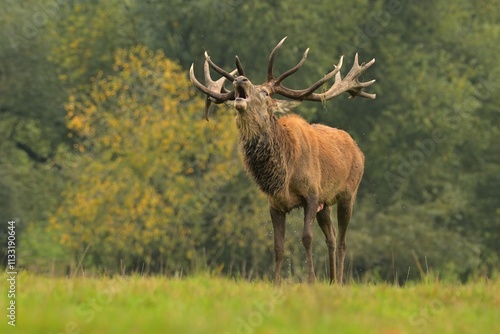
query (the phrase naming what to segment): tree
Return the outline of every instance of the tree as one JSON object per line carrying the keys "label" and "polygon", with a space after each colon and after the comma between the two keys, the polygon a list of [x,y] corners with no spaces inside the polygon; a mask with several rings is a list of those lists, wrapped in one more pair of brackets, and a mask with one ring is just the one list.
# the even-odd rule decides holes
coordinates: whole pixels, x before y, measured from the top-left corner
{"label": "tree", "polygon": [[80,152],[70,185],[64,193],[65,201],[51,218],[51,227],[60,232],[60,241],[74,251],[80,260],[86,255],[87,262],[114,271],[120,266],[139,271],[144,264],[146,269],[171,271],[191,268],[195,262],[198,250],[205,240],[199,231],[203,223],[203,211],[217,192],[238,170],[234,150],[236,134],[229,114],[219,113],[216,120],[207,123],[203,118],[203,100],[194,97],[185,73],[177,64],[165,58],[162,52],[153,52],[142,45],[126,50],[120,50],[115,54],[114,73],[106,78],[98,78],[91,84],[90,95],[74,93],[66,106],[69,129],[80,138],[75,148]]}
{"label": "tree", "polygon": [[[457,247],[456,251],[440,252],[437,247],[426,248],[427,255],[437,251],[433,256],[434,263],[443,261],[452,263],[463,279],[482,263],[493,260],[496,251],[487,240],[496,234],[494,226],[498,221],[498,205],[492,205],[492,198],[498,198],[498,192],[489,191],[484,197],[484,179],[490,184],[498,184],[498,173],[494,172],[495,149],[489,145],[498,134],[498,129],[491,122],[497,119],[498,113],[491,112],[494,104],[498,110],[499,100],[490,93],[492,85],[491,74],[498,71],[498,47],[491,44],[491,35],[497,34],[498,24],[494,13],[483,13],[490,4],[478,6],[469,1],[459,1],[450,7],[446,2],[434,1],[407,5],[400,14],[399,19],[385,29],[382,35],[384,42],[377,45],[377,62],[387,64],[380,68],[379,78],[386,78],[379,88],[380,110],[367,137],[366,148],[366,162],[374,167],[367,169],[365,180],[365,193],[375,201],[370,218],[374,227],[386,224],[394,218],[404,220],[404,224],[396,224],[390,235],[406,240],[409,232],[419,224],[425,226],[427,232],[413,238],[421,241],[432,240],[437,236],[445,240],[450,249]],[[386,272],[390,273],[391,256],[386,252],[385,259],[377,262],[386,264]],[[410,249],[402,249],[396,253],[411,260]],[[478,60],[478,51],[487,46],[490,51],[481,53],[481,61]],[[442,263],[433,268],[443,268]]]}
{"label": "tree", "polygon": [[61,145],[65,144],[67,138],[64,123],[64,111],[62,104],[65,98],[65,92],[59,84],[55,72],[55,65],[47,62],[47,56],[50,51],[50,42],[47,36],[48,23],[58,18],[62,8],[55,2],[41,2],[28,0],[24,2],[4,1],[0,3],[0,13],[2,17],[0,24],[0,198],[0,242],[2,246],[2,259],[4,254],[7,221],[16,220],[16,233],[19,243],[19,265],[27,268],[44,270],[58,258],[60,254],[56,244],[50,243],[36,249],[29,247],[28,236],[42,240],[39,234],[46,226],[49,213],[58,204],[60,190],[65,186],[57,156]]}

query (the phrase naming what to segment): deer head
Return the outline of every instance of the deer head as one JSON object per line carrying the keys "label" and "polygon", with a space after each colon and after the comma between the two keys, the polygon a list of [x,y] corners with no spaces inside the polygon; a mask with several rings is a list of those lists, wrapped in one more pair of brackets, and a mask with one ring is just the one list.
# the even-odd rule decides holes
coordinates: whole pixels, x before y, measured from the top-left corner
{"label": "deer head", "polygon": [[[190,79],[197,88],[207,95],[206,99],[205,112],[207,120],[209,107],[212,102],[218,104],[234,100],[234,107],[239,113],[241,119],[250,118],[259,124],[263,123],[277,111],[287,112],[297,106],[302,100],[315,101],[326,101],[344,92],[348,92],[352,97],[359,96],[374,99],[377,95],[366,93],[362,89],[372,84],[376,81],[359,82],[358,77],[375,62],[375,59],[360,65],[358,61],[358,54],[356,53],[353,66],[344,79],[341,78],[340,70],[343,63],[343,55],[334,69],[310,87],[300,90],[291,89],[282,85],[283,80],[297,72],[304,63],[307,57],[309,49],[305,51],[302,58],[298,64],[276,78],[273,70],[276,53],[285,41],[286,36],[276,46],[270,54],[267,72],[267,81],[259,85],[255,85],[245,76],[245,72],[239,59],[236,55],[236,69],[231,72],[226,71],[215,64],[210,58],[206,51],[205,56],[204,72],[206,85],[201,84],[194,75],[194,63],[190,69]],[[315,93],[320,87],[334,77],[334,83],[329,89],[321,93]],[[210,74],[210,67],[223,76],[219,80],[213,81]],[[224,87],[226,79],[233,83],[233,89],[229,90]],[[291,100],[278,100],[273,98],[274,93],[290,99]]]}

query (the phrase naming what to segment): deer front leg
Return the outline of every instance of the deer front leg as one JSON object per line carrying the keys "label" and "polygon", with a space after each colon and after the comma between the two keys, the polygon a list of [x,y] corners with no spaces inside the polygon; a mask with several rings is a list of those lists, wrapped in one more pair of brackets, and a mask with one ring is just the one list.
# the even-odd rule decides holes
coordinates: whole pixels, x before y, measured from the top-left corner
{"label": "deer front leg", "polygon": [[281,271],[284,254],[285,228],[286,214],[272,207],[271,206],[270,212],[274,233],[274,243],[275,259],[274,282],[275,285],[281,285]]}
{"label": "deer front leg", "polygon": [[304,209],[304,227],[302,237],[302,242],[305,248],[306,252],[306,257],[308,268],[309,275],[308,280],[309,283],[314,283],[316,280],[312,256],[312,239],[313,235],[312,226],[314,218],[317,212],[318,207],[318,203],[317,198],[312,198],[307,200]]}

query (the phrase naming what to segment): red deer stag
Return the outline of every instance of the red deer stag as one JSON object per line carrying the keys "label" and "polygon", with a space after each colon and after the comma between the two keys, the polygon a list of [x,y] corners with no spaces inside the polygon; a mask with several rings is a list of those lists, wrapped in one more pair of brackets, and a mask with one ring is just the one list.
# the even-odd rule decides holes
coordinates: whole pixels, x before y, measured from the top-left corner
{"label": "red deer stag", "polygon": [[[208,108],[211,102],[219,104],[232,100],[237,111],[236,123],[239,130],[239,141],[246,168],[260,188],[268,197],[274,233],[275,266],[274,277],[275,284],[281,284],[281,270],[284,254],[285,224],[286,214],[296,207],[304,207],[304,223],[302,242],[305,248],[310,284],[316,280],[312,257],[312,226],[315,216],[325,237],[328,250],[330,282],[338,281],[342,285],[346,244],[346,231],[352,214],[353,206],[364,169],[364,155],[350,135],[341,130],[318,124],[309,124],[302,118],[293,114],[281,117],[274,116],[276,111],[286,112],[297,106],[303,100],[323,102],[345,92],[351,93],[351,97],[358,96],[374,99],[375,95],[361,91],[376,81],[358,82],[358,76],[371,66],[375,60],[359,65],[357,53],[354,59],[354,64],[344,80],[340,74],[343,56],[334,69],[310,87],[302,90],[291,89],[283,86],[282,81],[297,71],[305,62],[309,49],[307,49],[299,63],[276,78],[273,69],[276,53],[285,40],[286,36],[277,45],[270,54],[267,72],[267,82],[254,86],[246,76],[240,61],[236,56],[237,77],[236,70],[230,73],[217,66],[206,53],[204,70],[206,85],[201,84],[195,77],[192,64],[190,71],[190,78],[195,87],[207,95],[205,112],[208,120]],[[330,214],[330,206],[337,204],[338,228],[338,242]],[[320,86],[335,77],[332,87],[321,93],[314,93]],[[224,77],[214,82],[210,75],[210,67]],[[230,90],[223,87],[226,79],[232,81],[234,89]],[[278,100],[271,98],[276,93],[291,100]]]}

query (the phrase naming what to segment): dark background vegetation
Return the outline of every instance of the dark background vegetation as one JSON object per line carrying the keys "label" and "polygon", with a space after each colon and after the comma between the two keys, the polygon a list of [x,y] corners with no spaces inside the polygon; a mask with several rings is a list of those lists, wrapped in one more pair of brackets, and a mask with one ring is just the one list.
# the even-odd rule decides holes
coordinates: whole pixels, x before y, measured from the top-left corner
{"label": "dark background vegetation", "polygon": [[[237,139],[232,110],[223,106],[214,111],[210,123],[203,121],[202,96],[187,82],[187,71],[193,61],[199,77],[204,50],[208,50],[213,60],[227,69],[234,68],[234,55],[239,55],[252,82],[264,82],[268,53],[282,37],[289,36],[277,59],[278,72],[296,64],[305,48],[311,47],[307,64],[286,82],[290,87],[306,87],[330,70],[340,55],[345,55],[344,75],[350,67],[355,51],[363,62],[375,57],[376,63],[363,77],[378,80],[369,91],[377,93],[377,100],[347,99],[346,95],[324,104],[303,103],[296,111],[311,122],[319,122],[346,130],[354,137],[366,156],[366,168],[348,235],[348,271],[353,280],[406,281],[430,271],[451,280],[493,275],[500,266],[500,96],[500,1],[447,0],[274,1],[210,0],[126,1],[14,1],[0,0],[0,10],[0,238],[5,245],[7,221],[16,220],[19,265],[35,272],[62,274],[68,272],[190,274],[204,269],[248,278],[267,277],[272,271],[272,231],[265,200],[244,172],[236,148]],[[302,280],[305,260],[300,241],[301,219],[300,212],[292,214],[287,227],[286,277]],[[315,231],[314,256],[320,277],[325,275],[326,249],[319,229]]]}

